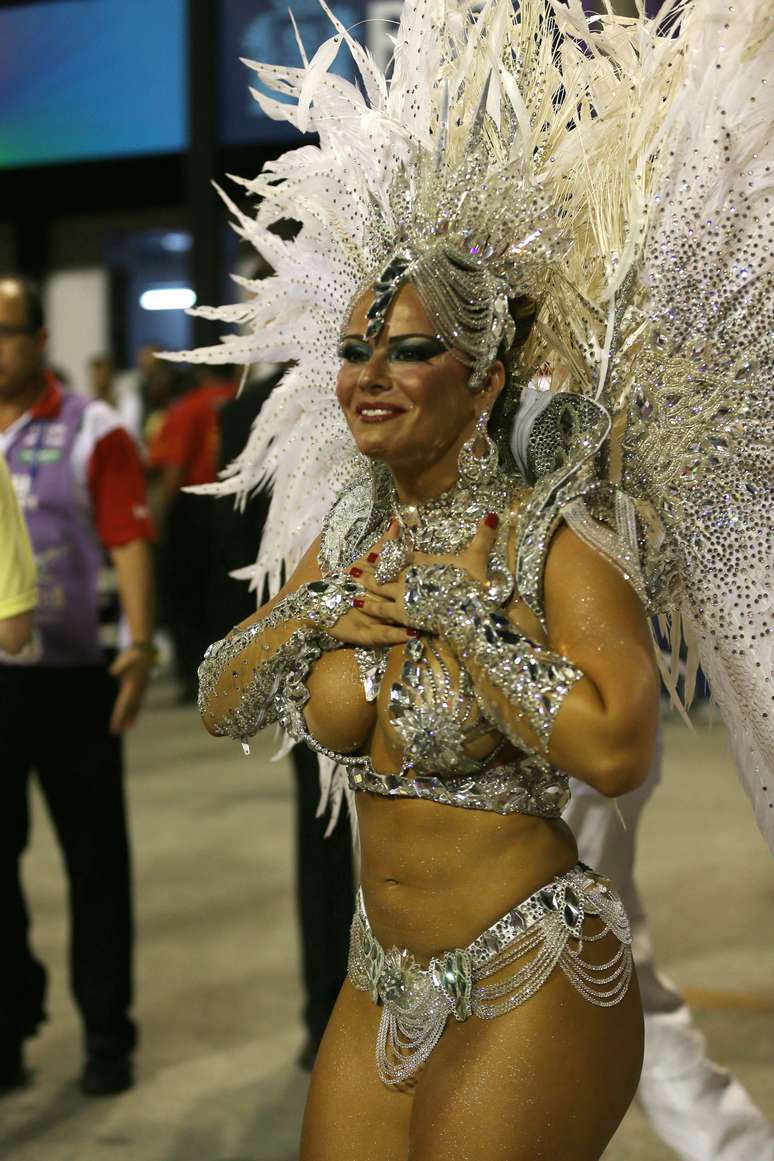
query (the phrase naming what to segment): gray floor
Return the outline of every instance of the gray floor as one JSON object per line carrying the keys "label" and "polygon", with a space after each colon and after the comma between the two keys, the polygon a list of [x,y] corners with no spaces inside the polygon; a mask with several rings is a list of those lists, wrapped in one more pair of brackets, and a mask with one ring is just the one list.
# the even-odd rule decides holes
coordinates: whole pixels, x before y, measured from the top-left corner
{"label": "gray floor", "polygon": [[[121,1097],[89,1101],[72,1084],[80,1065],[79,1029],[66,987],[65,895],[59,859],[40,801],[35,801],[33,843],[24,867],[34,921],[34,943],[51,971],[50,1022],[28,1049],[35,1083],[0,1103],[0,1156],[6,1161],[293,1161],[307,1078],[293,1066],[302,1039],[292,880],[292,802],[285,762],[271,764],[272,739],[260,739],[249,759],[236,746],[206,737],[193,710],[174,707],[170,687],[160,682],[129,744],[138,912],[138,1011],[143,1033],[137,1088]],[[772,935],[774,880],[771,863],[731,769],[722,729],[701,724],[693,736],[677,722],[668,724],[665,782],[649,810],[643,827],[640,881],[649,907],[661,966],[688,991],[714,1057],[734,1070],[774,1121],[774,955]],[[673,1156],[653,1135],[635,1107],[606,1154],[606,1161],[666,1161]]]}

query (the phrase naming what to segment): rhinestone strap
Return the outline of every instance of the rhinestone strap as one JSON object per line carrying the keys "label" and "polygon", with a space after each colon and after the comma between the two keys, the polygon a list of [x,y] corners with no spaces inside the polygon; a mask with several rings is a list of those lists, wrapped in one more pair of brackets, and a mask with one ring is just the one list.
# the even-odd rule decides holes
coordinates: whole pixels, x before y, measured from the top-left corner
{"label": "rhinestone strap", "polygon": [[632,586],[646,609],[651,605],[642,570],[642,562],[645,545],[641,546],[634,504],[630,497],[620,490],[601,483],[596,489],[583,498],[569,502],[563,509],[561,514],[566,524],[584,541],[607,559]]}
{"label": "rhinestone strap", "polygon": [[528,461],[530,471],[536,483],[528,500],[521,510],[516,562],[516,586],[523,600],[546,628],[543,583],[546,556],[552,535],[561,520],[566,505],[598,487],[597,456],[610,430],[610,417],[602,406],[583,396],[558,393],[535,421],[528,440]]}
{"label": "rhinestone strap", "polygon": [[[378,1074],[385,1085],[399,1086],[421,1068],[439,1040],[450,1016],[461,1022],[473,1015],[484,1020],[496,1017],[526,1002],[546,981],[558,966],[580,994],[598,1007],[614,1006],[625,996],[632,974],[631,934],[622,902],[606,880],[580,863],[574,869],[553,879],[486,929],[468,947],[443,951],[423,967],[407,949],[383,948],[372,932],[360,890],[352,926],[348,967],[350,981],[382,1007],[376,1050]],[[620,944],[611,958],[603,964],[589,963],[582,958],[584,944],[600,940],[611,933]],[[519,960],[521,964],[505,980],[489,985],[482,982]],[[591,936],[583,931],[587,916],[596,916],[601,922],[601,931]]]}
{"label": "rhinestone strap", "polygon": [[[568,693],[583,676],[582,672],[563,656],[536,643],[516,629],[502,613],[492,608],[484,592],[465,571],[446,565],[411,567],[406,574],[405,607],[412,625],[438,635],[450,644],[463,664],[476,666],[487,679],[526,719],[540,741],[543,751],[547,752],[553,723]],[[495,699],[487,695],[480,681],[475,681],[475,692],[484,714],[508,737],[523,749],[524,741],[514,730],[510,715],[501,711]]]}
{"label": "rhinestone strap", "polygon": [[536,756],[525,755],[522,759],[475,772],[468,776],[452,777],[444,775],[407,775],[403,773],[382,775],[367,766],[352,765],[348,767],[348,783],[351,790],[368,792],[386,797],[430,800],[443,805],[490,811],[503,815],[518,813],[548,818],[558,818],[569,801],[570,794],[567,776]]}

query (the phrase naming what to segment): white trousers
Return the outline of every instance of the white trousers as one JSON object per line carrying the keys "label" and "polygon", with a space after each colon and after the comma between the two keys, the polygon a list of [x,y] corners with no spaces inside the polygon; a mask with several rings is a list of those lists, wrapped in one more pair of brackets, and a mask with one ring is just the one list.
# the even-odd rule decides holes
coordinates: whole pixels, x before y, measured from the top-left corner
{"label": "white trousers", "polygon": [[[632,926],[633,946],[645,1016],[645,1048],[643,1068],[637,1098],[655,1133],[685,1161],[774,1161],[774,1130],[736,1079],[707,1058],[704,1036],[694,1025],[688,1007],[674,984],[656,971],[647,919],[634,878],[637,828],[641,812],[660,780],[661,740],[648,778],[640,789],[612,801],[584,784],[572,779],[572,801],[563,817],[576,835],[581,861],[609,876],[624,901]],[[616,802],[626,827],[616,813]]]}

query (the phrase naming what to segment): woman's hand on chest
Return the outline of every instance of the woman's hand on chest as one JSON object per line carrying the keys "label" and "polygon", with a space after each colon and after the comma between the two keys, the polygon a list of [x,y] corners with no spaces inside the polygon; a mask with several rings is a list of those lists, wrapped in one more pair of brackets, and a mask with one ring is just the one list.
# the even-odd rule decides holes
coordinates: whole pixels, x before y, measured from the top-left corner
{"label": "woman's hand on chest", "polygon": [[371,649],[383,647],[399,646],[418,634],[410,627],[402,610],[393,602],[378,609],[374,607],[364,586],[373,574],[373,567],[383,543],[383,537],[348,569],[349,578],[360,587],[360,592],[354,596],[352,610],[345,613],[328,632],[330,636],[347,646]]}
{"label": "woman's hand on chest", "polygon": [[[317,742],[336,753],[357,753],[366,749],[374,731],[377,717],[376,704],[367,702],[356,654],[357,649],[378,649],[390,646],[394,653],[418,634],[394,616],[385,617],[365,608],[365,589],[361,595],[354,598],[352,609],[344,613],[327,633],[342,643],[343,648],[325,652],[313,666],[306,683],[310,698],[305,708],[307,727]],[[349,574],[356,584],[369,572],[382,544],[381,540],[350,567]]]}

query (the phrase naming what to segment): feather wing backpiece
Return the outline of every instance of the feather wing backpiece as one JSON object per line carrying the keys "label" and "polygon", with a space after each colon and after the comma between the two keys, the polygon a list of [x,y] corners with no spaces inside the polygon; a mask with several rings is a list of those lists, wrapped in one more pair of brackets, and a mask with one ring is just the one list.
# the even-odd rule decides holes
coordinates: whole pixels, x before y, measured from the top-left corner
{"label": "feather wing backpiece", "polygon": [[[529,358],[553,368],[553,386],[592,396],[612,414],[607,471],[633,497],[642,531],[652,611],[665,615],[693,643],[734,742],[739,771],[764,835],[774,850],[774,727],[772,723],[771,551],[772,517],[772,240],[771,97],[772,13],[768,0],[698,0],[685,6],[666,0],[658,17],[586,16],[579,0],[490,0],[477,8],[463,0],[405,0],[389,78],[329,11],[333,36],[295,69],[247,62],[257,77],[256,99],[266,114],[318,135],[320,141],[289,151],[243,185],[258,201],[252,216],[226,198],[237,230],[275,270],[272,278],[243,284],[244,302],[198,312],[243,328],[214,347],[178,355],[197,362],[283,362],[291,366],[258,417],[244,451],[210,490],[239,497],[270,484],[273,501],[252,580],[260,593],[266,579],[274,590],[315,536],[336,493],[353,470],[354,448],[334,397],[338,336],[353,298],[408,238],[414,246],[452,234],[513,286],[518,265],[532,290],[539,281],[541,308]],[[353,84],[329,72],[340,51],[350,51],[358,75]],[[294,241],[282,241],[270,228],[284,218],[301,223]]]}
{"label": "feather wing backpiece", "polygon": [[[774,181],[771,144],[774,104],[769,78],[774,57],[774,12],[769,4],[746,0],[734,7],[708,0],[671,14],[678,21],[664,50],[664,20],[627,25],[627,37],[615,17],[600,18],[591,32],[577,4],[557,14],[578,59],[588,55],[636,83],[624,94],[620,82],[607,87],[594,119],[567,137],[568,167],[586,157],[593,194],[607,221],[620,223],[621,233],[606,250],[603,228],[597,231],[591,246],[608,259],[608,326],[599,364],[597,394],[619,420],[618,471],[623,484],[658,531],[650,537],[652,605],[672,621],[672,639],[687,638],[690,656],[700,663],[731,735],[737,767],[763,834],[774,851],[774,640],[772,633],[774,418],[771,389],[774,355],[772,261]],[[631,105],[610,117],[606,101]]]}

